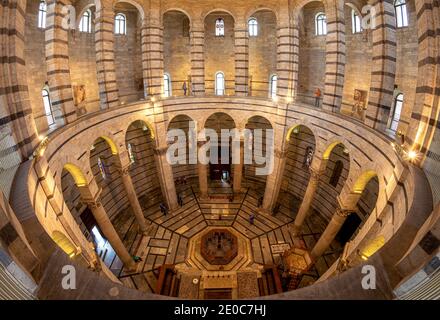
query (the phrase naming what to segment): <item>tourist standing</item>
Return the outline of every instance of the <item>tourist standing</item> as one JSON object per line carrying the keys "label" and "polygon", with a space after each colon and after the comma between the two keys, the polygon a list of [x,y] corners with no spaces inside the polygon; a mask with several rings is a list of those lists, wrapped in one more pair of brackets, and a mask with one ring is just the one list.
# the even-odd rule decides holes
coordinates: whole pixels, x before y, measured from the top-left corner
{"label": "tourist standing", "polygon": [[315,107],[319,108],[321,96],[321,90],[318,88],[316,88],[315,93]]}

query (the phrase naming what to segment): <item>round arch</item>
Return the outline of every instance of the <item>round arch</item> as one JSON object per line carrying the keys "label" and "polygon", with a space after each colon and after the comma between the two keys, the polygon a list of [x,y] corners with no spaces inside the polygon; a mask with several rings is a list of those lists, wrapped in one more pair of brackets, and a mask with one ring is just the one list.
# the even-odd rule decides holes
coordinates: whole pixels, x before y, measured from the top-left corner
{"label": "round arch", "polygon": [[301,126],[306,128],[311,132],[312,132],[314,140],[314,144],[316,145],[316,137],[315,133],[308,124],[299,123],[294,125],[288,129],[285,138],[285,142],[290,142],[291,136],[294,131],[299,129]]}
{"label": "round arch", "polygon": [[196,122],[191,116],[184,114],[178,114],[171,118],[171,119],[168,123],[167,130],[173,129],[175,129],[170,126],[178,121],[185,121],[192,122],[196,123]]}
{"label": "round arch", "polygon": [[74,257],[77,253],[77,249],[67,236],[66,236],[61,232],[56,230],[52,232],[51,237],[54,242],[70,257]]}
{"label": "round arch", "polygon": [[204,12],[202,15],[202,20],[205,21],[208,15],[212,14],[213,13],[224,13],[229,14],[232,18],[235,24],[236,20],[237,22],[236,15],[231,12],[231,11],[224,9],[220,8],[216,8],[216,9],[209,10],[208,12]]}
{"label": "round arch", "polygon": [[353,193],[361,195],[369,181],[375,177],[379,177],[375,170],[367,170],[362,173],[357,179],[353,186],[352,191]]}
{"label": "round arch", "polygon": [[213,112],[215,113],[211,113],[204,121],[202,129],[203,128],[207,128],[208,121],[213,120],[214,116],[225,116],[227,119],[232,121],[233,123],[233,128],[236,128],[237,126],[237,125],[234,119],[228,114],[224,112]]}
{"label": "round arch", "polygon": [[64,170],[65,169],[71,174],[74,180],[76,185],[79,187],[83,187],[87,185],[87,180],[81,169],[77,166],[71,163],[68,163],[63,166]]}
{"label": "round arch", "polygon": [[125,138],[127,135],[128,130],[134,123],[138,122],[141,123],[148,128],[149,133],[151,138],[154,140],[156,139],[156,136],[155,131],[153,127],[150,122],[147,121],[143,119],[137,119],[132,121],[131,121],[126,128],[125,133]]}
{"label": "round arch", "polygon": [[185,15],[189,20],[191,27],[191,24],[193,20],[190,14],[185,10],[181,8],[171,7],[172,8],[167,8],[167,9],[163,11],[162,16],[162,21],[165,14],[173,12],[178,12]]}
{"label": "round arch", "polygon": [[115,6],[119,3],[127,3],[135,7],[138,11],[140,15],[142,21],[143,19],[144,21],[145,15],[144,10],[141,4],[134,0],[118,0],[113,3],[113,10],[115,10]]}
{"label": "round arch", "polygon": [[256,14],[263,11],[269,11],[275,15],[276,21],[278,24],[279,19],[277,11],[273,8],[267,7],[253,7],[247,12],[245,17],[246,21],[246,22]]}
{"label": "round arch", "polygon": [[119,152],[117,146],[113,140],[107,136],[103,136],[105,135],[99,137],[93,142],[96,142],[100,138],[104,140],[109,146],[111,150],[112,154],[113,155],[117,155]]}

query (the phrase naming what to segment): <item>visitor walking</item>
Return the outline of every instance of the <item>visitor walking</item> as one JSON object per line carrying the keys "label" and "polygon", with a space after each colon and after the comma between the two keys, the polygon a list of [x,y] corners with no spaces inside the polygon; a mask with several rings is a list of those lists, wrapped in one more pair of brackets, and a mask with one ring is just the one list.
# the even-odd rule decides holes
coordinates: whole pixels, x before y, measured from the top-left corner
{"label": "visitor walking", "polygon": [[178,203],[180,207],[183,207],[183,199],[181,195],[182,194],[178,194]]}
{"label": "visitor walking", "polygon": [[168,211],[167,207],[162,203],[160,203],[160,208],[161,212],[165,215],[167,215]]}
{"label": "visitor walking", "polygon": [[254,225],[255,218],[255,214],[253,213],[251,213],[249,217],[249,223],[252,225]]}

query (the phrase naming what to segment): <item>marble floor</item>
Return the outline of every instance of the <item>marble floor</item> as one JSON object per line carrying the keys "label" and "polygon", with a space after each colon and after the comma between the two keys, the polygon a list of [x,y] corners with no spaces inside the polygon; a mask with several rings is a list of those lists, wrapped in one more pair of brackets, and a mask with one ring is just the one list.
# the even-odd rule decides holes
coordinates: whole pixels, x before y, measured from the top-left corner
{"label": "marble floor", "polygon": [[[243,184],[242,192],[231,201],[227,197],[233,190],[218,183],[210,185],[209,194],[214,196],[207,200],[200,199],[196,181],[189,180],[188,184],[178,186],[178,192],[183,198],[184,205],[174,212],[165,215],[160,212],[159,204],[162,200],[159,194],[149,195],[148,201],[141,201],[146,219],[151,223],[147,237],[138,233],[137,223],[129,208],[112,222],[131,254],[142,257],[135,272],[127,273],[116,256],[111,262],[106,262],[112,271],[126,286],[146,292],[154,292],[159,272],[159,267],[164,264],[179,265],[187,265],[192,267],[188,260],[189,248],[191,239],[208,228],[215,227],[231,228],[250,242],[251,254],[251,260],[245,267],[260,265],[277,265],[281,264],[280,249],[287,248],[295,244],[311,250],[325,228],[326,222],[317,214],[311,214],[306,220],[301,237],[294,239],[289,230],[289,225],[293,222],[300,202],[287,193],[280,196],[280,210],[274,215],[258,214],[257,201],[264,193],[264,187],[254,183]],[[329,249],[301,279],[299,287],[307,286],[317,280],[336,260],[342,251],[341,245],[334,241]],[[248,221],[251,213],[255,214],[255,220],[253,224]]]}

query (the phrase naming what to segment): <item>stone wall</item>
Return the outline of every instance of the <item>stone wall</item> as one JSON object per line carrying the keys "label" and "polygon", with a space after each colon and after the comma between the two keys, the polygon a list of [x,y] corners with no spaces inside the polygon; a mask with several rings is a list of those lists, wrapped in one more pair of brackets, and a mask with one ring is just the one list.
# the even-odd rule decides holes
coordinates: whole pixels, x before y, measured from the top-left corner
{"label": "stone wall", "polygon": [[321,92],[324,93],[325,64],[326,60],[325,52],[326,52],[326,35],[316,35],[315,30],[315,15],[320,12],[325,12],[324,6],[322,2],[315,1],[304,6],[300,22],[299,61],[298,92],[298,100],[303,101],[310,102],[308,97],[313,96],[316,88],[320,88]]}
{"label": "stone wall", "polygon": [[277,54],[277,31],[276,33],[277,23],[275,14],[270,11],[260,11],[255,13],[252,17],[256,18],[258,23],[258,36],[254,37],[249,37],[249,75],[251,83],[250,82],[252,96],[255,96],[267,98],[269,96],[270,80],[271,75],[276,74]]}
{"label": "stone wall", "polygon": [[[205,19],[205,44],[204,48],[205,52],[205,89],[207,94],[214,94],[215,86],[215,74],[220,71],[224,73],[225,77],[226,95],[230,95],[234,94],[235,68],[234,30],[234,21],[232,17],[225,13],[211,13]],[[219,18],[223,18],[225,26],[224,37],[215,37],[215,21]]]}
{"label": "stone wall", "polygon": [[307,148],[310,147],[315,151],[316,147],[315,137],[312,131],[308,128],[304,126],[298,126],[299,130],[297,134],[293,132],[290,137],[288,148],[287,160],[282,184],[281,186],[282,190],[293,194],[298,199],[303,199],[310,177],[309,169],[304,165],[304,161]]}
{"label": "stone wall", "polygon": [[190,45],[190,25],[188,17],[184,14],[176,11],[166,12],[163,19],[164,31],[164,72],[169,74],[171,81],[171,89],[172,95],[177,96],[183,95],[182,87],[185,80],[187,83],[187,88],[189,93],[190,88],[188,80],[191,74]]}

